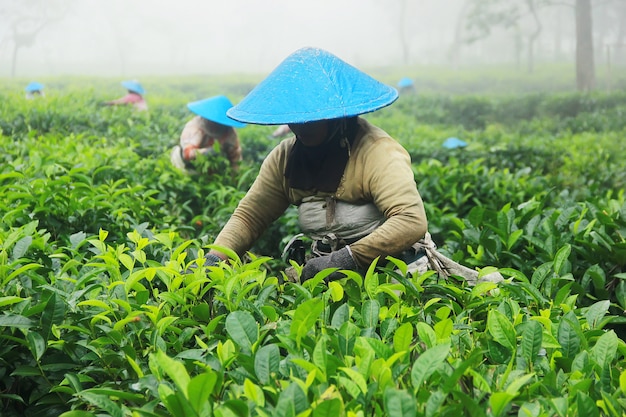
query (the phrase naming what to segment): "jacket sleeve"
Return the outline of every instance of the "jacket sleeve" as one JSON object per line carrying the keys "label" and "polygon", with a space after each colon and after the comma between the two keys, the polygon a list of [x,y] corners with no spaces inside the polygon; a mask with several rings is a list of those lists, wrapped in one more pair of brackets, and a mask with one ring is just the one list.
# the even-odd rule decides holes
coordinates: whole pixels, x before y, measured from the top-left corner
{"label": "jacket sleeve", "polygon": [[359,176],[362,181],[362,191],[365,198],[373,202],[385,216],[386,220],[378,229],[351,245],[352,252],[358,265],[362,267],[369,265],[377,256],[383,259],[389,255],[397,255],[425,236],[427,229],[427,221],[422,199],[417,189],[408,152],[397,142],[390,137],[376,139],[376,144],[368,151],[359,156]]}
{"label": "jacket sleeve", "polygon": [[285,146],[279,146],[270,153],[261,166],[259,174],[249,190],[240,202],[229,220],[215,240],[216,245],[225,247],[234,251],[240,256],[250,249],[254,243],[273,221],[283,214],[290,204],[284,178],[284,169],[287,154]]}
{"label": "jacket sleeve", "polygon": [[198,115],[187,122],[182,130],[179,142],[181,147],[183,150],[183,158],[188,161],[194,158],[195,154],[194,150],[199,149],[203,141],[204,135],[200,125],[200,120]]}

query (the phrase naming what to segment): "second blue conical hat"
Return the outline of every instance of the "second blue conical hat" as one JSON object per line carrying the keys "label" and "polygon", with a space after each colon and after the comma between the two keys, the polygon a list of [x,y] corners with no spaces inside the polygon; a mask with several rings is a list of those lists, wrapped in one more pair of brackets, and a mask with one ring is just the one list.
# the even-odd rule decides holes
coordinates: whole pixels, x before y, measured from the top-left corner
{"label": "second blue conical hat", "polygon": [[132,92],[134,92],[140,95],[144,95],[145,91],[143,87],[138,81],[132,80],[128,80],[126,81],[122,81],[121,83],[123,87]]}
{"label": "second blue conical hat", "polygon": [[233,107],[231,102],[225,95],[220,95],[205,99],[188,103],[187,106],[192,112],[214,122],[233,127],[242,127],[246,126],[245,124],[234,120],[226,116],[227,110]]}
{"label": "second blue conical hat", "polygon": [[318,48],[303,48],[290,55],[260,83],[238,104],[228,110],[227,115],[232,119],[247,123],[267,125],[305,123],[318,120],[342,118],[372,112],[393,103],[398,97],[397,90],[380,82],[328,52]]}
{"label": "second blue conical hat", "polygon": [[28,92],[40,91],[43,90],[44,86],[41,83],[37,82],[31,82],[26,86],[25,91]]}

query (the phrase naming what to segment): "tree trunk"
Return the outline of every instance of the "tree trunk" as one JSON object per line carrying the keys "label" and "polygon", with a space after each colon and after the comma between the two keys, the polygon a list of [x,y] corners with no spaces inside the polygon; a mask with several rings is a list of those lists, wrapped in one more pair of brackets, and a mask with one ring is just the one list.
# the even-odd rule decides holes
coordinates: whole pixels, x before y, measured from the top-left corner
{"label": "tree trunk", "polygon": [[11,74],[11,78],[15,78],[16,74],[16,69],[17,55],[19,47],[17,43],[18,42],[14,42],[14,45],[12,57]]}
{"label": "tree trunk", "polygon": [[578,91],[592,91],[595,87],[594,55],[593,49],[592,26],[591,0],[576,0],[576,78]]}
{"label": "tree trunk", "polygon": [[527,5],[531,13],[536,25],[535,29],[529,37],[528,44],[528,56],[527,67],[528,73],[532,73],[534,70],[534,53],[535,43],[540,34],[541,34],[542,28],[541,22],[536,12],[534,0],[527,0]]}
{"label": "tree trunk", "polygon": [[406,0],[401,0],[401,7],[399,19],[399,32],[402,51],[402,62],[406,67],[409,63],[409,47],[408,42],[406,38],[406,31],[405,27],[406,17],[406,11],[407,5]]}
{"label": "tree trunk", "polygon": [[454,33],[454,39],[452,44],[448,52],[448,60],[450,65],[453,69],[457,69],[459,65],[460,61],[461,48],[463,43],[463,32],[466,19],[466,15],[470,5],[470,1],[466,0],[463,4],[461,9],[457,17]]}
{"label": "tree trunk", "polygon": [[560,61],[563,55],[562,50],[562,23],[561,14],[557,8],[553,16],[555,22],[554,37],[554,61]]}

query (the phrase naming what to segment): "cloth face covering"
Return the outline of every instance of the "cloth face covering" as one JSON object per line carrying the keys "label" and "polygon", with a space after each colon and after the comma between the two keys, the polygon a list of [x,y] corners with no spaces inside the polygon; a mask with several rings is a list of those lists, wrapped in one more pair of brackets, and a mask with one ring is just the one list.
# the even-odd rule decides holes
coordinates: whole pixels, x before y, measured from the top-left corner
{"label": "cloth face covering", "polygon": [[331,120],[329,128],[330,133],[326,141],[319,146],[311,147],[304,146],[300,140],[296,141],[290,153],[286,167],[285,174],[291,188],[303,190],[312,190],[331,193],[336,191],[344,171],[350,152],[350,147],[355,139],[358,128],[357,117]]}

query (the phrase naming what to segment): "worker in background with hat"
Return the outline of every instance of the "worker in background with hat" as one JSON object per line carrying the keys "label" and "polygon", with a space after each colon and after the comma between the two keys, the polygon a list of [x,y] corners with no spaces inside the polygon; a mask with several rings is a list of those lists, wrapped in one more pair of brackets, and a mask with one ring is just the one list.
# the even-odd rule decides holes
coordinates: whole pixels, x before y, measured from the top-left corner
{"label": "worker in background with hat", "polygon": [[236,129],[247,125],[227,117],[226,113],[233,105],[226,96],[219,95],[205,99],[188,103],[187,108],[197,115],[187,122],[181,134],[179,144],[172,149],[171,160],[175,166],[190,173],[194,172],[192,161],[200,154],[216,154],[216,146],[223,156],[228,160],[233,171],[237,171],[242,157],[242,151]]}
{"label": "worker in background with hat", "polygon": [[43,92],[44,87],[42,83],[36,82],[30,82],[25,88],[26,95],[25,96],[26,99],[33,99],[37,97],[41,97],[45,96],[44,91]]}
{"label": "worker in background with hat", "polygon": [[[238,104],[227,111],[229,117],[240,122],[267,125],[287,124],[294,135],[281,141],[266,157],[254,182],[214,241],[214,247],[204,256],[204,265],[214,265],[228,258],[216,248],[228,248],[240,256],[247,252],[270,224],[285,212],[290,205],[298,206],[298,218],[301,231],[312,241],[310,253],[302,262],[303,267],[299,276],[292,267],[286,271],[289,278],[304,281],[329,268],[338,268],[325,278],[330,281],[344,277],[340,270],[354,270],[364,273],[375,259],[390,256],[403,260],[408,265],[424,266],[423,272],[437,253],[427,231],[427,220],[422,199],[417,188],[409,154],[396,140],[361,116],[392,104],[398,97],[397,90],[378,81],[325,50],[314,48],[303,48],[290,55]],[[437,271],[446,274],[447,264],[437,263]],[[475,271],[470,271],[474,280],[479,274]]]}
{"label": "worker in background with hat", "polygon": [[400,94],[406,94],[413,93],[415,92],[415,88],[414,83],[412,79],[408,77],[403,77],[398,81],[397,86],[399,90]]}
{"label": "worker in background with hat", "polygon": [[132,80],[122,81],[121,84],[123,87],[127,89],[127,94],[120,98],[110,101],[103,103],[110,106],[115,105],[131,105],[137,110],[142,111],[146,111],[148,108],[147,103],[144,97],[145,91],[143,87],[139,82]]}

